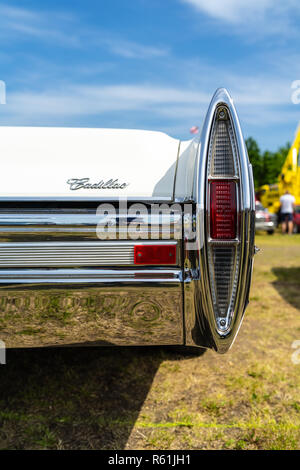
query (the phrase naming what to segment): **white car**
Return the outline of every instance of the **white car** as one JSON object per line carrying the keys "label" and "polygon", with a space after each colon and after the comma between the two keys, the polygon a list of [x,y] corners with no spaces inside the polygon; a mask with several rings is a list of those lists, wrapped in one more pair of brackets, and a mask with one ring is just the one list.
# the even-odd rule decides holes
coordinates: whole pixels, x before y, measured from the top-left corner
{"label": "white car", "polygon": [[255,229],[258,231],[266,231],[269,235],[273,234],[278,225],[277,219],[277,215],[275,214],[270,213],[267,208],[266,208],[258,201],[256,201],[255,206]]}

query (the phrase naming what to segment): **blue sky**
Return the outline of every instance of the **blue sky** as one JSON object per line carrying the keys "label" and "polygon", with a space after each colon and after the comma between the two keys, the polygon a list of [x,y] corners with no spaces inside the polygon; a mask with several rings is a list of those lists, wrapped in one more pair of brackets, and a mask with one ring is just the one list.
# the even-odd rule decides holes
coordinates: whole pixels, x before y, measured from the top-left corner
{"label": "blue sky", "polygon": [[292,139],[300,116],[300,106],[291,102],[291,82],[300,79],[300,0],[155,0],[50,0],[23,0],[0,3],[0,80],[5,81],[7,89],[6,105],[0,105],[0,125],[22,125],[114,127],[160,130],[179,138],[190,139],[189,128],[194,125],[201,126],[208,105],[215,88],[227,86],[237,106],[245,136],[252,136],[257,139],[262,149],[274,149]]}

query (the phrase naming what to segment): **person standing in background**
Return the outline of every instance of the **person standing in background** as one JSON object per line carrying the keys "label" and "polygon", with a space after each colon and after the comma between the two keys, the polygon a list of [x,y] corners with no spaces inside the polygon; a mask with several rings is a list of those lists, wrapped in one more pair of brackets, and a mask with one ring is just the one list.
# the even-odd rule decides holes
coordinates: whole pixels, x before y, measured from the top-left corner
{"label": "person standing in background", "polygon": [[293,229],[293,215],[295,204],[295,197],[289,193],[288,189],[284,195],[280,197],[281,211],[282,233],[286,233],[288,227],[288,233],[292,235]]}

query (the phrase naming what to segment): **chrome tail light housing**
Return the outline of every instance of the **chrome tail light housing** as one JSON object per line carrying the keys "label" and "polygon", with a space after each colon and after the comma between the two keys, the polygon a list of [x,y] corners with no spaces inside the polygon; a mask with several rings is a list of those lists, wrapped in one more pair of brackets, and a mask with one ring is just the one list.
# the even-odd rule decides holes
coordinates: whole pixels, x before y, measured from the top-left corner
{"label": "chrome tail light housing", "polygon": [[198,162],[198,172],[196,186],[197,212],[196,216],[198,237],[199,275],[200,288],[202,292],[201,319],[201,328],[210,331],[211,347],[221,353],[226,352],[233,343],[240,326],[248,300],[252,269],[252,261],[254,250],[254,211],[255,205],[252,169],[249,160],[238,117],[230,95],[225,89],[218,89],[210,104],[203,128],[199,147]]}

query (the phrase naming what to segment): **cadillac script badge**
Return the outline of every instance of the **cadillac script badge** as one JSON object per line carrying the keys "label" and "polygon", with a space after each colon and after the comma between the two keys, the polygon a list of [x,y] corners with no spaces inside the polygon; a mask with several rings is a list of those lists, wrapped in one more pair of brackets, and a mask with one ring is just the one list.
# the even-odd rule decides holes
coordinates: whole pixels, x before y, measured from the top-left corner
{"label": "cadillac script badge", "polygon": [[70,185],[70,190],[91,189],[124,189],[130,184],[128,183],[121,183],[116,179],[110,179],[106,181],[102,180],[98,182],[94,183],[90,183],[90,178],[80,178],[82,179],[72,178],[74,179],[70,179],[66,182]]}

